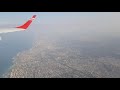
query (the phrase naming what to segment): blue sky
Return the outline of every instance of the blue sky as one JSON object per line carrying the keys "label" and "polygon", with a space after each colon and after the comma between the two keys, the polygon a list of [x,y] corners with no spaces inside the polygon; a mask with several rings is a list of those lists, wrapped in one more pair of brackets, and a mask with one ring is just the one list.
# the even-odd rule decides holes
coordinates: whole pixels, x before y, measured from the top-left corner
{"label": "blue sky", "polygon": [[37,18],[35,22],[33,23],[36,24],[79,24],[84,27],[91,27],[91,25],[93,25],[97,27],[103,27],[107,26],[108,27],[109,25],[110,29],[112,27],[117,27],[115,26],[119,27],[120,25],[119,26],[120,20],[120,13],[118,12],[0,12],[0,25],[3,24],[22,24],[28,20],[32,15],[36,14],[37,16]]}
{"label": "blue sky", "polygon": [[[47,23],[49,24],[54,23],[54,24],[59,23],[65,23],[64,21],[69,20],[67,21],[72,20],[75,20],[73,19],[77,20],[82,17],[87,16],[96,16],[97,14],[98,13],[86,12],[0,12],[0,24],[17,24],[22,23],[28,19],[33,15],[36,14],[37,16],[37,21],[35,22],[36,24]],[[67,23],[69,22],[65,22]]]}

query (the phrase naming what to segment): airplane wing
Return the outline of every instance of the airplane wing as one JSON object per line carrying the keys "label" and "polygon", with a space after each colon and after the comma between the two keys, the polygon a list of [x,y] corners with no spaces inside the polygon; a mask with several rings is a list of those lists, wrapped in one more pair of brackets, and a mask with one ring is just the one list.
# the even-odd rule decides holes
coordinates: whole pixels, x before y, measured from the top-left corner
{"label": "airplane wing", "polygon": [[32,18],[30,18],[27,22],[20,26],[12,28],[6,28],[2,29],[4,28],[0,29],[0,33],[4,33],[13,32],[26,30],[30,25],[32,22],[36,17],[36,15],[33,15]]}

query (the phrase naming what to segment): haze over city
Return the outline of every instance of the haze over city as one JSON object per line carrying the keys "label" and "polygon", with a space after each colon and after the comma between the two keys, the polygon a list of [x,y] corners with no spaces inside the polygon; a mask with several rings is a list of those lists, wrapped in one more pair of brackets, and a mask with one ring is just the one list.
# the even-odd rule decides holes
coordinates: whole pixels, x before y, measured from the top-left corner
{"label": "haze over city", "polygon": [[36,19],[32,23],[26,31],[10,33],[2,34],[1,32],[0,36],[3,40],[0,40],[0,77],[3,78],[119,78],[120,76],[120,41],[119,43],[120,37],[120,12],[0,12],[0,27],[15,27],[20,25],[24,23],[33,15],[37,15]]}

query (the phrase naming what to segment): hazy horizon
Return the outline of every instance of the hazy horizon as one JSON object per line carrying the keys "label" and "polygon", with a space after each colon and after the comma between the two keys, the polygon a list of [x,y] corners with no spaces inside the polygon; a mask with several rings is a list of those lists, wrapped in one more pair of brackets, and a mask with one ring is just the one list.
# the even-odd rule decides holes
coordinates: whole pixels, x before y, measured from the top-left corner
{"label": "hazy horizon", "polygon": [[119,43],[120,35],[120,12],[12,12],[1,13],[0,14],[0,26],[6,26],[8,25],[13,26],[20,25],[27,21],[32,15],[36,14],[37,18],[33,22],[26,32],[19,32],[3,34],[0,34],[2,37],[2,41],[0,41],[0,64],[2,65],[0,68],[1,72],[3,67],[8,67],[3,74],[8,78],[17,78],[21,77],[26,78],[44,78],[49,77],[49,78],[53,77],[58,78],[77,78],[75,77],[82,78],[98,78],[111,77],[115,78],[116,77],[120,77],[120,41]]}

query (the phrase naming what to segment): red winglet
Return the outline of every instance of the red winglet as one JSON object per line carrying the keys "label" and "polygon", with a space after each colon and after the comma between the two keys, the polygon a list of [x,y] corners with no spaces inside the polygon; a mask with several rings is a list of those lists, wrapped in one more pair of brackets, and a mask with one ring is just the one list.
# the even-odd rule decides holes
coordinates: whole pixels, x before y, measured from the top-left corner
{"label": "red winglet", "polygon": [[36,15],[33,15],[33,17],[29,19],[26,23],[20,26],[16,27],[16,28],[27,29],[28,27],[36,17]]}

